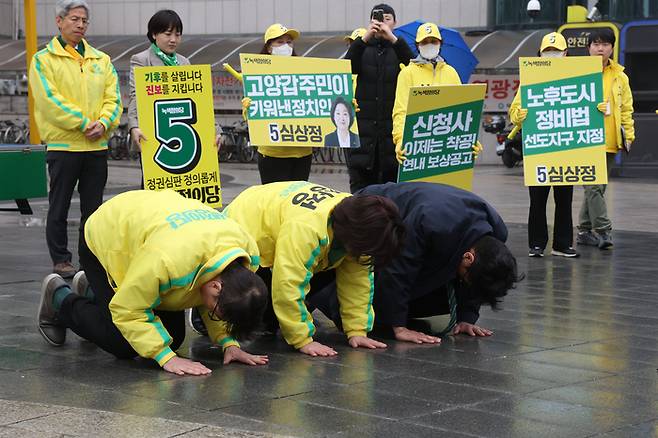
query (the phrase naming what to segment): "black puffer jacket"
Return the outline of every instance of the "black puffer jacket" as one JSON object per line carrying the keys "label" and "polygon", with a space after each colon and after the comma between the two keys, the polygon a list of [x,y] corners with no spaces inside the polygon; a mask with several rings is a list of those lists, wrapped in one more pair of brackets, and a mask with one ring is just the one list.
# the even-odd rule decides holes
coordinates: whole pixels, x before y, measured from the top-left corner
{"label": "black puffer jacket", "polygon": [[[359,192],[361,194],[386,196],[397,205],[406,228],[405,244],[401,253],[388,265],[377,273],[375,284],[374,305],[377,322],[384,325],[405,326],[407,321],[408,303],[433,292],[457,277],[457,270],[463,254],[477,241],[485,235],[490,235],[504,243],[507,238],[507,229],[502,219],[493,207],[475,194],[448,185],[420,182],[392,183],[369,186]],[[458,323],[462,321],[474,324],[479,316],[479,306],[460,290],[456,290]]]}
{"label": "black puffer jacket", "polygon": [[358,127],[361,144],[360,148],[350,150],[349,163],[351,167],[372,169],[375,157],[374,152],[378,144],[381,166],[397,166],[392,138],[392,112],[396,94],[397,78],[400,71],[400,63],[407,65],[413,55],[407,43],[400,37],[394,44],[387,40],[372,38],[366,43],[361,38],[357,38],[351,45],[346,55],[346,59],[351,59],[352,73],[358,75],[356,97],[360,110],[357,114]]}

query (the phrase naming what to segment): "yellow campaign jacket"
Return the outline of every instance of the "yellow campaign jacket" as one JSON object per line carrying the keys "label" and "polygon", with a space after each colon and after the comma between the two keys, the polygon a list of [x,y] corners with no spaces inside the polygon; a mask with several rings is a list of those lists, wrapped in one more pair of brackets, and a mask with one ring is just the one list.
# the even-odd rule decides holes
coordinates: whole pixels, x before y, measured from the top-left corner
{"label": "yellow campaign jacket", "polygon": [[[35,115],[38,131],[50,150],[77,152],[101,150],[106,149],[110,131],[118,126],[123,109],[121,99],[117,74],[108,55],[92,47],[84,40],[80,43],[85,45],[84,57],[81,65],[71,54],[66,51],[55,36],[45,48],[35,54],[30,65],[29,84],[35,103]],[[85,137],[84,132],[88,125],[98,119],[105,127],[105,134],[97,141],[90,141]]]}
{"label": "yellow campaign jacket", "polygon": [[369,269],[337,247],[333,239],[330,215],[336,205],[343,199],[351,195],[309,182],[296,181],[274,183],[248,188],[232,201],[225,211],[228,216],[236,221],[254,237],[259,249],[261,267],[272,267],[272,302],[284,337],[288,343],[298,349],[313,341],[315,330],[312,316],[303,302],[310,288],[309,283],[314,273],[332,269],[336,271],[337,290],[343,327],[347,336],[365,336],[372,328],[374,313],[372,306],[374,286],[372,274]]}
{"label": "yellow campaign jacket", "polygon": [[115,293],[109,305],[113,322],[140,356],[155,359],[161,366],[176,354],[169,348],[172,339],[153,310],[176,311],[198,306],[212,341],[226,347],[239,344],[227,335],[225,323],[210,320],[198,289],[222,272],[230,262],[239,258],[254,271],[258,266],[258,251],[255,242],[238,224],[221,213],[193,199],[187,199],[172,190],[157,192],[140,190],[123,193],[106,202],[90,216],[85,226],[85,238],[87,245],[105,269]]}
{"label": "yellow campaign jacket", "polygon": [[277,158],[299,158],[309,156],[312,152],[312,148],[310,147],[281,146],[257,146],[258,152],[265,156]]}
{"label": "yellow campaign jacket", "polygon": [[395,145],[401,144],[403,135],[405,120],[407,113],[409,91],[411,87],[445,85],[461,85],[461,81],[459,75],[453,67],[443,61],[439,62],[434,66],[432,63],[416,58],[401,70],[398,77],[395,101],[393,109],[393,127],[392,136]]}
{"label": "yellow campaign jacket", "polygon": [[[610,65],[604,69],[603,75],[612,74],[612,88],[609,94],[604,96],[604,100],[610,99],[610,105],[612,114],[606,117],[614,116],[617,143],[617,151],[623,147],[622,143],[621,128],[624,128],[626,139],[630,144],[635,140],[634,122],[632,116],[634,111],[633,108],[633,100],[628,77],[624,72],[624,67],[610,59]],[[616,150],[608,150],[607,152],[615,153]]]}
{"label": "yellow campaign jacket", "polygon": [[[621,142],[621,128],[623,125],[625,132],[627,141],[631,143],[635,140],[634,122],[632,117],[633,113],[633,101],[628,76],[623,72],[624,67],[610,59],[610,73],[614,74],[610,96],[604,96],[604,100],[611,99],[610,105],[617,133],[617,149],[621,149],[623,146]],[[521,125],[518,114],[521,107],[521,97],[518,90],[508,111],[511,122],[517,125]]]}

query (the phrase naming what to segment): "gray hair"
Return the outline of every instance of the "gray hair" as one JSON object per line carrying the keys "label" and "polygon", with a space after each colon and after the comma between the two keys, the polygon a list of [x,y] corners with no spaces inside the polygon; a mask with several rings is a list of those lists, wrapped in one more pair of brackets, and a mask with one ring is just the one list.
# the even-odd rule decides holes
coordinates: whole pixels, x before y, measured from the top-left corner
{"label": "gray hair", "polygon": [[83,0],[58,0],[55,7],[55,11],[56,15],[63,18],[67,16],[71,9],[82,7],[86,10],[88,17],[89,15],[90,9],[87,1]]}

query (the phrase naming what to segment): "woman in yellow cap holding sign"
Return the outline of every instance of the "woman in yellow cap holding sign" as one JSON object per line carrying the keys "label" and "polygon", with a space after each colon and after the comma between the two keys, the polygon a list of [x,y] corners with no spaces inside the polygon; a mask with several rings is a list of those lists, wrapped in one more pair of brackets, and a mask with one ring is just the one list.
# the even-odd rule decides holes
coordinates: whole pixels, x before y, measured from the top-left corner
{"label": "woman in yellow cap holding sign", "polygon": [[[572,247],[573,241],[572,206],[573,186],[553,186],[553,195],[555,203],[554,231],[553,235],[552,256],[579,257],[578,252]],[[548,240],[548,232],[546,214],[546,206],[551,186],[529,186],[530,204],[528,222],[529,257],[543,257]],[[538,55],[542,57],[562,57],[567,55],[567,44],[564,36],[556,32],[551,32],[543,37]],[[527,116],[528,110],[521,107],[521,97],[518,91],[509,109],[510,122],[521,127]]]}
{"label": "woman in yellow cap holding sign", "polygon": [[417,31],[416,40],[419,55],[410,61],[409,65],[403,68],[398,77],[395,102],[393,109],[393,129],[392,134],[398,160],[402,164],[405,158],[402,148],[402,139],[407,111],[409,91],[410,87],[445,85],[461,85],[461,80],[455,69],[447,63],[440,55],[442,40],[440,32],[436,24],[428,22],[420,26]]}
{"label": "woman in yellow cap holding sign", "polygon": [[[312,147],[305,147],[258,146],[258,167],[262,184],[281,181],[305,180],[309,179],[312,156]],[[264,44],[260,53],[278,56],[297,56],[294,49],[294,40],[300,36],[299,30],[289,29],[278,23],[268,27],[264,35]]]}

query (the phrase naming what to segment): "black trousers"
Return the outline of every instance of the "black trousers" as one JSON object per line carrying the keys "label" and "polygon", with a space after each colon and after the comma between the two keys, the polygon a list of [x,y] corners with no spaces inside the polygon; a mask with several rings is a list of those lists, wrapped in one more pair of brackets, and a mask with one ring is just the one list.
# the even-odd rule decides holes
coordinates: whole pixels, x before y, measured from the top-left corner
{"label": "black trousers", "polygon": [[[572,204],[573,190],[573,186],[552,186],[555,205],[554,229],[553,238],[553,249],[562,250],[571,247],[573,242]],[[528,223],[528,243],[530,248],[536,247],[545,248],[548,241],[548,231],[546,215],[546,206],[551,186],[529,186],[530,204]]]}
{"label": "black trousers", "polygon": [[[114,295],[114,291],[108,282],[107,273],[93,253],[89,249],[83,237],[80,247],[80,258],[85,268],[85,273],[94,295],[93,300],[79,296],[75,293],[69,294],[62,304],[57,316],[60,322],[81,337],[90,341],[109,353],[121,359],[135,358],[138,354],[124,337],[113,322],[109,308],[109,303]],[[154,314],[158,316],[166,330],[172,338],[170,348],[174,351],[179,348],[185,337],[185,320],[184,311],[163,311],[155,310]]]}
{"label": "black trousers", "polygon": [[[72,255],[68,248],[67,221],[73,191],[77,182],[80,199],[81,218],[80,225],[80,231],[88,218],[103,202],[103,193],[107,179],[107,151],[77,152],[47,151],[46,158],[50,180],[49,203],[46,228],[46,239],[51,258],[54,264],[72,261]],[[80,235],[80,241],[84,240]]]}
{"label": "black trousers", "polygon": [[440,315],[450,314],[450,308],[448,298],[447,286],[442,286],[428,294],[417,298],[408,303],[408,318],[423,318]]}
{"label": "black trousers", "polygon": [[[342,331],[342,320],[340,316],[339,305],[336,290],[336,275],[334,269],[313,274],[310,283],[310,288],[305,300],[305,303],[310,313],[316,308],[335,323],[338,328]],[[267,329],[273,331],[278,327],[278,321],[274,312],[271,295],[272,287],[272,272],[270,268],[264,268],[262,267],[258,269],[257,273],[262,279],[270,292],[268,305],[264,314],[264,323]]]}
{"label": "black trousers", "polygon": [[396,162],[394,163],[383,164],[379,157],[379,146],[377,146],[374,152],[375,156],[372,168],[360,167],[352,165],[349,159],[347,160],[350,189],[352,194],[370,185],[377,184],[382,184],[388,182],[397,182],[398,172],[398,166]]}
{"label": "black trousers", "polygon": [[262,184],[284,181],[308,181],[312,162],[312,155],[296,158],[280,158],[265,156],[258,152],[258,167]]}

